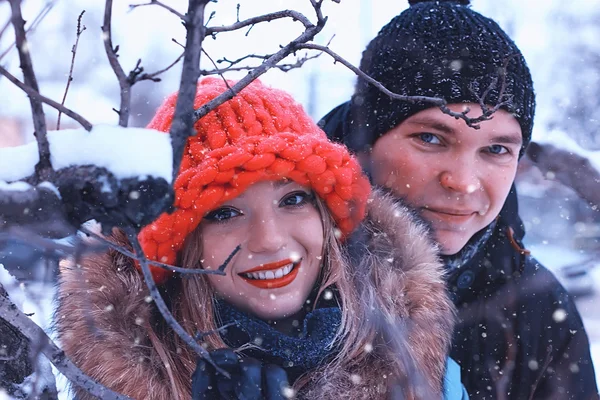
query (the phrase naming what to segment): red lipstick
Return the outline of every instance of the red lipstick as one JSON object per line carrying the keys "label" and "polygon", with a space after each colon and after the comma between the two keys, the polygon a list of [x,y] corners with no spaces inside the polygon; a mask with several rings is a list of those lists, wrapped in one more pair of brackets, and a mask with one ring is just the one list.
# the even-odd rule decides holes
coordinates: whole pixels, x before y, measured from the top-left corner
{"label": "red lipstick", "polygon": [[[263,289],[272,289],[284,287],[293,282],[297,276],[301,262],[301,260],[294,263],[289,259],[261,265],[257,267],[239,274],[238,275],[248,283],[256,287]],[[292,270],[286,275],[279,278],[267,279],[255,279],[247,277],[245,274],[267,271],[274,271],[287,265],[292,263]]]}

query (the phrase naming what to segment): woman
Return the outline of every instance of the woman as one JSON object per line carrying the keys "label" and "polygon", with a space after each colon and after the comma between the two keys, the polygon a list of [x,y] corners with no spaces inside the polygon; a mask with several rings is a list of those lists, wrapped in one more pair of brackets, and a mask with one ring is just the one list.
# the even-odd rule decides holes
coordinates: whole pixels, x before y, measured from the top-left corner
{"label": "woman", "polygon": [[[153,260],[211,272],[225,265],[225,274],[188,274],[173,276],[170,272],[155,266],[152,271],[176,319],[192,335],[198,334],[214,362],[231,376],[225,377],[186,346],[164,321],[150,301],[142,276],[131,259],[115,251],[87,257],[76,269],[65,264],[61,271],[57,325],[65,352],[82,370],[110,388],[137,399],[238,398],[279,398],[283,396],[314,399],[379,398],[433,399],[442,397],[447,353],[454,320],[453,309],[445,291],[441,268],[427,230],[407,209],[380,192],[371,193],[368,181],[344,146],[332,143],[289,95],[256,82],[196,123],[197,135],[189,138],[175,186],[176,211],[161,216],[138,235],[146,256]],[[199,83],[195,104],[197,108],[227,89],[221,79],[205,79]],[[173,94],[161,107],[148,127],[169,132],[176,100]],[[446,398],[462,398],[458,375],[453,375],[445,388],[458,385],[458,393],[446,394]],[[111,240],[127,246],[124,236],[116,231]]]}

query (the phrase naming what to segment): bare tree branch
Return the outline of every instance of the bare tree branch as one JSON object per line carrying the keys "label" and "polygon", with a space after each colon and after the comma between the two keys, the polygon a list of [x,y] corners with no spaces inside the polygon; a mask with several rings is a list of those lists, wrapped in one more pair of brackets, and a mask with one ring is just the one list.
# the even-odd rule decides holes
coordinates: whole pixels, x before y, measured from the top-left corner
{"label": "bare tree branch", "polygon": [[192,336],[187,333],[179,323],[175,320],[161,296],[155,283],[147,261],[145,257],[137,237],[137,232],[131,228],[126,228],[125,230],[135,252],[138,256],[145,281],[151,296],[159,311],[168,324],[181,338],[184,342],[200,356],[206,360],[220,373],[229,378],[229,374],[214,363],[207,350],[197,343]]}
{"label": "bare tree branch", "polygon": [[[312,56],[306,55],[302,57],[297,59],[296,62],[287,64],[278,64],[273,67],[282,71],[285,72],[302,67],[307,61],[318,58],[323,53],[318,53]],[[234,71],[244,71],[251,70],[257,68],[257,66],[251,66],[229,67],[218,69],[213,61],[213,65],[215,65],[215,69],[211,70],[201,70],[201,74],[204,76],[215,75],[221,75],[227,72]],[[272,54],[262,56],[253,54],[243,57],[240,59],[233,62],[229,60],[217,60],[218,63],[224,61],[232,63],[238,63],[243,59],[254,58],[261,59],[265,60],[272,56]]]}
{"label": "bare tree branch", "polygon": [[137,79],[137,81],[147,80],[151,80],[155,82],[161,81],[159,80],[161,79],[156,77],[167,71],[177,64],[184,56],[186,52],[182,52],[177,58],[176,60],[166,67],[165,68],[150,74],[144,74],[140,75]]}
{"label": "bare tree branch", "polygon": [[[178,267],[156,261],[146,259],[147,264],[182,274],[187,274],[191,275],[198,274],[226,275],[226,273],[220,269],[214,270],[207,270],[199,268],[186,268]],[[132,259],[141,263],[141,259],[136,255],[125,248],[114,243],[102,236],[97,234],[89,229],[81,226],[80,230],[89,236],[99,241],[104,245]],[[224,265],[226,266],[228,263],[227,259]]]}
{"label": "bare tree branch", "polygon": [[[82,32],[87,29],[84,24],[83,29],[81,25],[81,20],[85,11],[84,9],[78,17],[76,35],[76,39],[75,43],[72,48],[71,53],[72,51],[72,56],[70,68],[67,83],[61,104],[64,106],[70,85],[70,84],[73,79],[73,72],[76,53],[80,37]],[[61,129],[60,128],[61,113],[60,110],[58,114],[57,125],[57,130]]]}
{"label": "bare tree branch", "polygon": [[[47,2],[43,8],[40,12],[34,19],[30,26],[27,28],[26,33],[27,34],[34,32],[37,27],[53,7],[55,3],[53,2]],[[6,56],[15,46],[16,42],[13,42],[0,56],[0,60]],[[10,20],[0,33],[0,38],[4,31],[9,25],[11,21]]]}
{"label": "bare tree branch", "polygon": [[5,76],[7,78],[14,84],[22,90],[29,96],[49,105],[59,111],[65,114],[79,123],[82,127],[88,131],[92,130],[92,124],[83,117],[82,116],[57,102],[42,95],[36,90],[25,84],[20,81],[4,68],[0,65],[0,74]]}
{"label": "bare tree branch", "polygon": [[131,85],[118,60],[118,46],[113,48],[111,28],[112,18],[112,0],[106,0],[105,6],[103,26],[102,27],[105,51],[111,66],[118,80],[120,88],[120,108],[118,112],[119,116],[119,125],[124,127],[128,126],[131,98]]}
{"label": "bare tree branch", "polygon": [[177,176],[187,138],[194,132],[193,126],[195,122],[193,110],[197,87],[197,82],[200,75],[200,58],[202,46],[205,37],[206,31],[204,24],[204,13],[206,5],[210,0],[190,0],[187,14],[188,18],[186,25],[187,34],[186,41],[185,52],[177,100],[170,132],[173,150],[173,180]]}
{"label": "bare tree branch", "polygon": [[18,309],[5,295],[0,295],[0,317],[12,325],[32,343],[39,343],[41,347],[41,351],[58,370],[73,383],[94,396],[104,399],[125,400],[127,397],[114,392],[99,384],[85,374],[71,362],[65,354],[46,334],[42,329]]}
{"label": "bare tree branch", "polygon": [[129,4],[130,10],[140,7],[152,5],[156,5],[161,7],[167,10],[175,15],[185,22],[187,22],[187,17],[171,7],[157,0],[151,0],[147,3],[135,4]]}
{"label": "bare tree branch", "polygon": [[[24,27],[25,23],[22,16],[20,5],[21,0],[8,0],[11,6],[12,16],[12,22],[15,32],[15,37],[25,84],[29,86],[38,93],[39,89],[30,55],[30,51],[26,37],[26,33]],[[39,155],[39,161],[36,166],[36,170],[40,176],[45,174],[45,170],[51,170],[49,143],[47,137],[47,132],[45,116],[43,109],[42,102],[34,97],[30,97],[30,101],[35,132],[34,133],[38,143]]]}
{"label": "bare tree branch", "polygon": [[252,26],[264,22],[270,22],[278,19],[289,18],[294,21],[298,21],[302,23],[306,29],[308,29],[313,26],[309,19],[299,12],[291,10],[284,10],[276,12],[250,18],[243,21],[239,21],[233,24],[227,26],[211,27],[206,28],[206,35],[211,36],[218,33],[235,31],[248,26]]}
{"label": "bare tree branch", "polygon": [[270,57],[262,64],[251,71],[234,85],[231,89],[223,93],[194,111],[194,116],[195,122],[220,105],[234,97],[244,88],[257,78],[276,65],[288,55],[293,53],[315,37],[323,28],[327,20],[322,14],[320,8],[320,3],[315,3],[315,1],[311,0],[318,18],[317,25],[312,25],[304,16],[304,20],[308,21],[308,27],[302,34],[282,48]]}

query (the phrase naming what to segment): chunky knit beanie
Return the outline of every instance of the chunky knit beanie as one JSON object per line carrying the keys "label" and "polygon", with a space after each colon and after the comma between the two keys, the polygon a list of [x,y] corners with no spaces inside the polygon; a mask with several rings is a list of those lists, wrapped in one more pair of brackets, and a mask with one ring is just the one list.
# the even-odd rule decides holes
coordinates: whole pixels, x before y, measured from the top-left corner
{"label": "chunky knit beanie", "polygon": [[[195,125],[197,134],[188,139],[178,175],[174,184],[176,210],[170,214],[163,214],[155,221],[141,230],[139,238],[147,258],[167,264],[174,264],[187,236],[195,229],[207,213],[225,202],[238,196],[251,185],[259,181],[289,179],[309,187],[325,202],[342,236],[348,235],[363,219],[370,186],[358,163],[343,145],[331,142],[296,102],[285,92],[267,87],[256,80],[237,95],[202,118]],[[227,87],[221,78],[206,78],[198,83],[195,105],[196,109],[226,91]],[[160,108],[147,128],[169,132],[177,98],[173,93]],[[171,275],[170,271],[157,267],[151,267],[155,280],[161,284]]]}
{"label": "chunky knit beanie", "polygon": [[[498,101],[501,80],[500,73],[505,61],[509,60],[506,73],[506,93],[512,97],[511,105],[502,108],[514,114],[522,129],[524,148],[530,142],[535,105],[535,99],[531,75],[524,59],[518,48],[497,23],[470,9],[468,0],[441,0],[435,1],[409,0],[410,7],[388,23],[369,44],[363,54],[360,67],[364,72],[380,82],[387,88],[396,94],[428,96],[444,98],[449,104],[470,102],[478,103],[477,95],[481,96],[494,79],[499,79],[496,88],[490,91],[485,99],[486,104],[494,106]],[[428,103],[411,103],[391,99],[359,76],[351,103],[343,141],[354,151],[368,150],[379,137],[415,113],[431,107]]]}

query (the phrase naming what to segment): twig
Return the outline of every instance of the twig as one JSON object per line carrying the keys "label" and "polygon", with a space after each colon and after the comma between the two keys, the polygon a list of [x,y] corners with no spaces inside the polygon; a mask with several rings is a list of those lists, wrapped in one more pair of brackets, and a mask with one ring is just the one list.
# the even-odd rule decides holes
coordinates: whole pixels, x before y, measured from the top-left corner
{"label": "twig", "polygon": [[14,84],[22,90],[29,96],[47,104],[65,114],[79,123],[82,127],[88,131],[92,130],[92,124],[83,117],[75,112],[57,102],[42,95],[36,90],[25,84],[20,81],[4,68],[0,65],[0,73],[10,80]]}
{"label": "twig", "polygon": [[[318,18],[317,25],[312,25],[302,14],[299,18],[298,13],[294,13],[298,19],[308,21],[307,28],[302,34],[282,48],[270,57],[262,64],[251,71],[234,85],[231,89],[221,94],[194,111],[194,121],[198,120],[220,105],[234,97],[244,88],[257,78],[273,67],[290,54],[294,53],[303,44],[313,39],[323,28],[327,19],[323,17],[320,8],[320,4],[311,0]],[[245,20],[242,24],[250,20]]]}
{"label": "twig", "polygon": [[161,80],[157,77],[157,76],[167,71],[177,64],[184,56],[185,52],[182,52],[177,58],[176,60],[169,65],[163,69],[155,72],[151,74],[144,74],[140,75],[137,79],[137,81],[147,80],[151,80],[156,82]]}
{"label": "twig", "polygon": [[[209,16],[209,17],[205,23],[205,27],[207,27],[211,20],[215,17],[216,13],[216,11],[212,11],[210,15]],[[239,7],[239,4],[238,5]]]}
{"label": "twig", "polygon": [[11,19],[8,19],[5,24],[0,30],[0,39],[6,31],[10,26],[11,24]]}
{"label": "twig", "polygon": [[136,231],[132,228],[126,228],[125,230],[135,252],[138,256],[142,270],[142,272],[151,296],[159,311],[170,327],[179,335],[182,340],[200,356],[204,358],[208,362],[220,373],[229,378],[229,374],[217,365],[210,356],[209,352],[195,341],[174,318],[164,301],[155,283],[147,261],[145,257],[140,244],[138,240]]}
{"label": "twig", "polygon": [[326,46],[310,43],[297,44],[297,49],[311,49],[320,51],[329,54],[335,61],[340,63],[362,78],[388,96],[393,99],[413,103],[424,102],[439,107],[442,112],[455,118],[464,120],[467,125],[475,129],[480,129],[479,123],[491,119],[491,115],[497,111],[504,105],[508,104],[507,101],[502,101],[499,98],[499,102],[494,108],[490,109],[486,107],[486,111],[480,116],[476,118],[471,118],[466,115],[470,110],[468,108],[462,112],[456,112],[449,109],[446,100],[440,98],[424,96],[419,96],[401,95],[390,91],[385,86],[356,67]]}
{"label": "twig", "polygon": [[297,11],[289,10],[283,10],[250,18],[243,21],[238,21],[235,23],[227,26],[209,27],[206,30],[206,35],[209,36],[224,32],[235,31],[248,26],[252,26],[264,22],[270,22],[278,19],[289,18],[294,21],[298,21],[302,23],[306,29],[313,27],[313,25],[307,17]]}
{"label": "twig", "polygon": [[[149,265],[156,266],[163,269],[168,270],[182,274],[209,274],[225,276],[226,274],[219,269],[215,270],[210,270],[186,268],[179,267],[151,260],[145,260]],[[116,251],[141,263],[141,259],[135,254],[103,237],[84,227],[80,227],[81,231],[97,240]],[[228,261],[226,259],[225,267]]]}
{"label": "twig", "polygon": [[184,58],[178,94],[172,124],[170,129],[173,151],[173,176],[174,180],[179,171],[179,168],[183,154],[185,144],[189,135],[195,130],[193,128],[195,121],[193,114],[194,103],[197,89],[197,84],[200,74],[200,60],[202,45],[205,37],[206,31],[204,24],[204,14],[206,5],[209,0],[190,0],[187,13],[188,19],[186,26],[187,33]]}
{"label": "twig", "polygon": [[[202,50],[202,51],[207,57],[211,62],[215,68],[215,71],[218,70],[218,69],[214,61],[210,55],[203,49]],[[231,88],[228,82],[225,78],[223,74],[224,73],[218,73],[222,79],[228,89],[231,90]],[[201,70],[201,74],[204,75],[202,71]],[[228,71],[226,70],[225,70],[223,71]]]}
{"label": "twig", "polygon": [[[308,61],[319,57],[323,53],[318,53],[312,56],[305,55],[303,58],[298,58],[295,63],[283,64],[279,64],[272,67],[278,69],[283,72],[287,72],[293,69],[300,68]],[[240,67],[228,67],[220,69],[217,68],[213,70],[202,70],[201,74],[205,76],[214,75],[218,74],[221,75],[227,72],[234,71],[242,71],[251,70],[258,67],[256,66],[242,66]],[[254,58],[267,59],[272,55],[259,56],[261,55],[250,55],[244,58]],[[228,63],[232,61],[227,60]],[[216,62],[222,61],[221,59]]]}
{"label": "twig", "polygon": [[66,357],[65,353],[49,338],[43,330],[24,314],[5,296],[0,296],[0,317],[12,325],[32,343],[38,342],[42,346],[41,351],[52,364],[68,379],[73,383],[89,393],[99,398],[113,400],[125,400],[129,398],[113,391],[96,382],[84,373]]}
{"label": "twig", "polygon": [[[15,37],[25,84],[37,92],[40,92],[32,63],[24,25],[25,23],[22,16],[20,5],[21,0],[8,0],[11,6],[12,16],[12,21],[15,31]],[[38,144],[39,160],[35,168],[39,176],[43,176],[47,170],[51,170],[50,152],[47,134],[46,121],[41,101],[34,97],[30,97],[30,103],[32,111],[33,121],[35,131],[34,133]]]}
{"label": "twig", "polygon": [[[35,17],[33,21],[27,29],[26,34],[32,33],[37,27],[53,7],[55,3],[53,2],[47,2],[42,9],[39,14]],[[13,42],[0,56],[0,60],[6,56],[15,46],[16,42]],[[11,21],[9,19],[8,23],[9,25]],[[8,24],[3,30],[7,28]],[[0,35],[1,38],[3,32]]]}
{"label": "twig", "polygon": [[220,333],[230,327],[233,326],[237,325],[237,322],[230,322],[216,329],[205,332],[197,332],[194,337],[196,341],[200,341],[204,339],[205,337]]}
{"label": "twig", "polygon": [[[77,21],[76,39],[75,43],[72,48],[71,53],[72,51],[72,58],[68,78],[67,83],[61,104],[64,106],[71,81],[73,80],[73,72],[76,53],[80,37],[82,32],[86,29],[85,25],[81,28],[81,21],[82,17],[86,10],[83,10],[80,14]],[[57,122],[57,126],[56,130],[60,130],[61,113],[59,110]]]}
{"label": "twig", "polygon": [[187,17],[171,7],[157,0],[151,0],[147,3],[135,4],[130,4],[129,6],[130,10],[140,7],[152,5],[156,5],[161,7],[167,10],[175,15],[185,22],[187,22]]}
{"label": "twig", "polygon": [[119,118],[119,125],[125,128],[128,124],[131,99],[131,85],[118,60],[117,54],[119,47],[113,47],[111,30],[112,10],[112,0],[106,0],[104,14],[104,19],[102,28],[105,50],[110,64],[118,80],[120,88],[120,109],[118,110]]}

